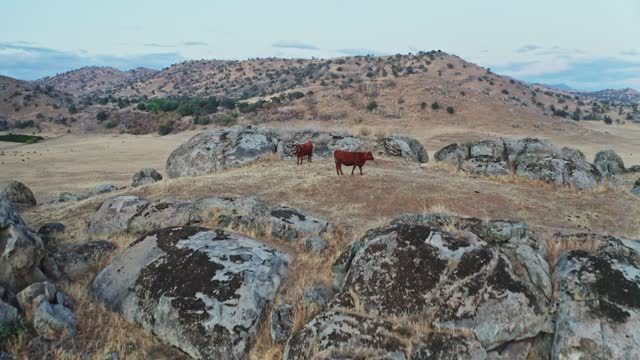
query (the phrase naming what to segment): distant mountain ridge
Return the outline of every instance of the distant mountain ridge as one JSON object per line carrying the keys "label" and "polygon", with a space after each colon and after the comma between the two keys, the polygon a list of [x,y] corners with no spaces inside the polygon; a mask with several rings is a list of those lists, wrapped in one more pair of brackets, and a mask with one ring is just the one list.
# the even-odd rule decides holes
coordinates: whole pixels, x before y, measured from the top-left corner
{"label": "distant mountain ridge", "polygon": [[124,71],[111,67],[88,66],[51,77],[48,77],[34,81],[35,85],[48,86],[52,86],[59,90],[78,96],[89,94],[100,94],[111,89],[131,83],[155,74],[158,71],[141,67],[132,70]]}

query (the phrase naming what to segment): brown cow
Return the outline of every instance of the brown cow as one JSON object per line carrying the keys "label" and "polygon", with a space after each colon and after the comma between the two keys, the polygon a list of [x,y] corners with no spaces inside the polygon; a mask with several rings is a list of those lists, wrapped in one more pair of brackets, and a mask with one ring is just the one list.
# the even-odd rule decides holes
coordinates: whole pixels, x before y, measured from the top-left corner
{"label": "brown cow", "polygon": [[360,174],[363,175],[362,171],[362,167],[366,162],[368,160],[375,160],[371,152],[350,152],[338,150],[333,152],[336,165],[336,170],[338,175],[343,175],[341,168],[342,165],[353,166],[352,173],[353,176],[356,166],[359,167]]}
{"label": "brown cow", "polygon": [[295,145],[297,160],[297,164],[299,165],[303,164],[304,156],[308,156],[308,162],[312,162],[313,144],[311,141],[309,141],[303,144],[297,144]]}

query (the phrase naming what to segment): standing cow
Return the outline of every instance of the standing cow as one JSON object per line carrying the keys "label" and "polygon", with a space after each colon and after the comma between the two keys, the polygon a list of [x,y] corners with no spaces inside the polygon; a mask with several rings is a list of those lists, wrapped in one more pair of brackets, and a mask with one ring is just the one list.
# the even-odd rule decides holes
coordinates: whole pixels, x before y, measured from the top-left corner
{"label": "standing cow", "polygon": [[375,160],[371,152],[350,152],[338,150],[333,152],[336,165],[336,170],[338,175],[343,175],[341,168],[342,165],[353,166],[352,173],[353,176],[356,166],[359,167],[360,173],[363,176],[362,167],[366,162],[368,160]]}
{"label": "standing cow", "polygon": [[313,144],[311,141],[309,141],[303,144],[297,144],[296,143],[295,148],[297,159],[297,165],[301,165],[303,163],[304,157],[304,156],[308,156],[308,162],[312,162]]}

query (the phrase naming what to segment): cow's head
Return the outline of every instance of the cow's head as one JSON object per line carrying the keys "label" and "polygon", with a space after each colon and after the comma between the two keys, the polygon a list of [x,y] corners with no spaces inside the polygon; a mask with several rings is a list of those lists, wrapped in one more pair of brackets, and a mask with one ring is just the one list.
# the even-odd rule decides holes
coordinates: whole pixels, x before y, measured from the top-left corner
{"label": "cow's head", "polygon": [[299,144],[295,144],[294,147],[295,145],[295,150],[296,154],[300,153],[302,151],[303,145]]}
{"label": "cow's head", "polygon": [[374,160],[374,158],[372,154],[372,152],[367,152],[365,156],[365,160]]}

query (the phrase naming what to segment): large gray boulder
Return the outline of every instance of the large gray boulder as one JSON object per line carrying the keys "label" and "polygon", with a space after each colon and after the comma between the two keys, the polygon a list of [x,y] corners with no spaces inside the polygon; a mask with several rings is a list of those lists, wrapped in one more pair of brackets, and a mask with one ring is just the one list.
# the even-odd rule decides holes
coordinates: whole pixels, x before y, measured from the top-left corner
{"label": "large gray boulder", "polygon": [[324,158],[332,158],[334,150],[353,151],[363,151],[370,148],[365,139],[356,136],[340,133],[320,131],[316,129],[294,129],[280,130],[272,129],[273,136],[277,139],[277,147],[276,152],[282,158],[296,158],[295,145],[305,143],[311,141],[314,147],[313,152],[313,156]]}
{"label": "large gray boulder", "polygon": [[501,176],[516,175],[532,179],[553,183],[557,186],[573,186],[579,189],[594,188],[601,179],[601,172],[593,165],[587,162],[583,154],[578,150],[567,148],[558,150],[549,143],[543,140],[531,138],[520,139],[488,140],[459,144],[451,144],[438,151],[434,156],[437,161],[450,164],[463,171],[474,174],[489,176]]}
{"label": "large gray boulder", "polygon": [[[413,348],[421,348],[420,354],[437,353],[436,346],[445,334],[458,334],[464,338],[455,341],[469,344],[470,358],[484,358],[485,354],[511,343],[531,339],[553,331],[549,311],[552,292],[550,271],[545,259],[547,253],[544,244],[523,223],[507,221],[484,221],[438,214],[410,215],[398,217],[388,226],[371,230],[338,258],[333,268],[334,284],[339,292],[327,305],[328,311],[311,321],[300,334],[292,336],[285,351],[291,355],[299,349],[307,347],[330,351],[345,350],[370,352],[383,356],[399,351],[409,357],[405,350],[374,341],[365,345],[357,345],[360,338],[369,338],[385,324],[375,324],[362,329],[353,325],[361,320],[343,320],[344,314],[334,314],[330,310],[355,312],[376,318],[401,317],[400,323],[409,324],[405,332],[417,334],[410,341]],[[330,335],[327,326],[341,329],[347,327],[352,335],[338,334]],[[418,331],[425,328],[433,329],[439,336],[429,340]],[[325,337],[331,341],[323,342]]]}
{"label": "large gray boulder", "polygon": [[116,186],[110,183],[105,183],[103,184],[99,184],[89,191],[85,198],[88,198],[104,194],[118,190]]}
{"label": "large gray boulder", "polygon": [[240,359],[245,356],[255,339],[266,304],[272,301],[280,285],[286,279],[289,256],[277,250],[249,238],[219,230],[213,230],[197,227],[170,227],[141,237],[96,276],[92,286],[96,296],[111,309],[121,313],[125,318],[138,323],[168,344],[175,346],[195,358],[213,358]]}
{"label": "large gray boulder", "polygon": [[154,183],[162,180],[162,175],[156,170],[152,168],[146,168],[139,171],[133,175],[132,187],[137,187]]}
{"label": "large gray boulder", "polygon": [[235,127],[220,129],[206,132],[196,135],[173,151],[167,160],[166,167],[167,177],[172,178],[205,175],[228,168],[241,166],[259,159],[263,156],[276,152],[276,143],[269,132],[247,127],[235,126]]}
{"label": "large gray boulder", "polygon": [[141,234],[170,226],[189,225],[192,212],[192,206],[191,202],[168,200],[158,200],[152,201],[130,195],[115,197],[104,202],[92,217],[87,231],[92,235],[105,236],[120,233],[128,233]]}
{"label": "large gray boulder", "polygon": [[626,171],[624,163],[621,157],[612,150],[604,150],[597,153],[594,160],[594,164],[602,174],[604,176],[608,176],[619,175],[625,173]]}
{"label": "large gray boulder", "polygon": [[26,207],[32,207],[37,205],[36,199],[32,191],[26,186],[22,182],[11,180],[0,194],[0,197],[4,196],[10,201],[17,206]]}
{"label": "large gray boulder", "polygon": [[0,324],[7,322],[12,322],[18,319],[18,309],[15,307],[0,300]]}
{"label": "large gray boulder", "polygon": [[18,292],[33,283],[55,279],[60,275],[56,265],[48,255],[43,242],[39,236],[25,225],[12,203],[4,197],[0,197],[0,282],[6,284],[11,291]]}
{"label": "large gray boulder", "polygon": [[556,273],[559,283],[558,307],[553,352],[553,358],[568,359],[590,358],[607,359],[634,359],[640,356],[640,268],[640,242],[592,234],[577,234],[573,235],[556,236],[556,241],[591,242],[596,250],[592,252],[574,250],[563,256],[558,263]]}
{"label": "large gray boulder", "polygon": [[420,163],[424,163],[428,162],[428,155],[426,150],[422,144],[417,140],[413,138],[402,136],[393,135],[393,136],[378,139],[378,146],[379,152],[389,156],[401,157],[413,160]]}
{"label": "large gray boulder", "polygon": [[281,206],[270,209],[268,218],[270,223],[273,237],[293,241],[303,237],[313,237],[321,235],[325,233],[333,233],[333,227],[327,221],[307,215],[297,209],[284,206]]}
{"label": "large gray boulder", "polygon": [[636,195],[640,196],[640,177],[634,184],[634,185],[631,191],[634,195]]}

